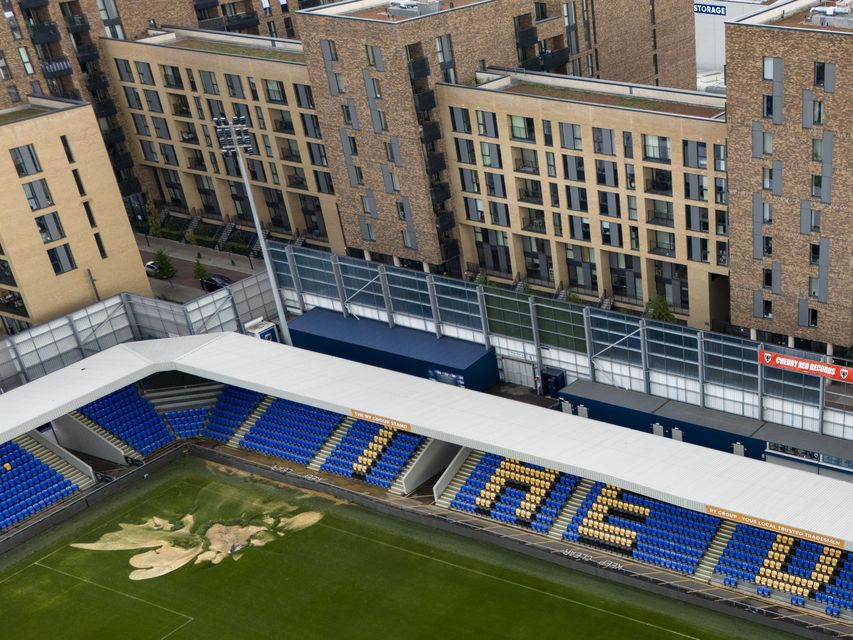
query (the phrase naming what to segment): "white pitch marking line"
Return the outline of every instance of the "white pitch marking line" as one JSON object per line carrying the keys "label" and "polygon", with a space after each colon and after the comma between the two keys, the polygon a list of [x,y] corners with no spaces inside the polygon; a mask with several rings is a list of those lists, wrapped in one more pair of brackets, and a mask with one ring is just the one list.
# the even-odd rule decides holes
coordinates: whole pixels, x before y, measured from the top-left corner
{"label": "white pitch marking line", "polygon": [[384,546],[436,562],[457,568],[461,570],[515,586],[574,604],[643,625],[690,640],[701,640],[700,638],[622,614],[563,596],[493,575],[445,560],[440,559],[405,548],[381,541],[330,525],[321,523],[317,526],[328,528]]}
{"label": "white pitch marking line", "polygon": [[195,621],[193,617],[133,595],[105,586],[88,579],[80,577],[64,571],[40,563],[40,561],[35,561],[32,566],[37,566],[71,578],[90,585],[113,593],[142,603],[152,607],[160,609],[186,619],[180,625],[159,639],[163,640],[176,632],[188,624]]}

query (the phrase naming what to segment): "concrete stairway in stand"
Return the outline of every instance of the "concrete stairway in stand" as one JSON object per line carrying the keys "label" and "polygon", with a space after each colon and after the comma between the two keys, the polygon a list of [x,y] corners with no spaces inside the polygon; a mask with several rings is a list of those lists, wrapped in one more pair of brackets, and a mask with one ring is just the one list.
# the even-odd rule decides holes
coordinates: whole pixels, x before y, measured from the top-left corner
{"label": "concrete stairway in stand", "polygon": [[192,386],[155,389],[141,389],[141,396],[152,404],[157,412],[162,415],[171,411],[213,407],[224,385],[217,383],[206,383]]}
{"label": "concrete stairway in stand", "polygon": [[415,463],[428,444],[432,440],[429,438],[424,438],[417,450],[413,454],[409,460],[394,480],[389,488],[389,492],[396,495],[406,495],[403,485],[403,479],[409,470]]}
{"label": "concrete stairway in stand", "polygon": [[77,484],[80,490],[84,490],[90,488],[96,482],[76,468],[28,435],[22,435],[13,441],[31,454],[72,482]]}
{"label": "concrete stairway in stand", "polygon": [[314,471],[319,471],[322,464],[326,461],[333,450],[341,441],[345,436],[356,419],[352,417],[348,417],[341,421],[308,465],[308,469]]}
{"label": "concrete stairway in stand", "polygon": [[566,530],[568,525],[576,514],[581,504],[593,486],[595,482],[584,478],[578,484],[575,488],[570,497],[548,531],[548,536],[556,540],[562,540],[562,535]]}
{"label": "concrete stairway in stand", "polygon": [[735,529],[735,524],[728,520],[724,520],[713,539],[712,539],[695,572],[695,577],[701,580],[710,581],[713,575],[713,571],[733,534]]}
{"label": "concrete stairway in stand", "polygon": [[125,457],[138,460],[142,460],[144,456],[132,447],[77,410],[75,410],[69,413],[70,416],[121,450]]}
{"label": "concrete stairway in stand", "polygon": [[450,508],[450,503],[473,470],[477,465],[484,454],[481,450],[473,450],[459,469],[453,479],[444,491],[436,503],[436,505],[445,508]]}
{"label": "concrete stairway in stand", "polygon": [[234,433],[227,443],[227,446],[234,448],[239,448],[239,443],[243,437],[255,424],[260,417],[271,405],[275,398],[271,396],[267,395],[261,401],[250,415],[243,422]]}

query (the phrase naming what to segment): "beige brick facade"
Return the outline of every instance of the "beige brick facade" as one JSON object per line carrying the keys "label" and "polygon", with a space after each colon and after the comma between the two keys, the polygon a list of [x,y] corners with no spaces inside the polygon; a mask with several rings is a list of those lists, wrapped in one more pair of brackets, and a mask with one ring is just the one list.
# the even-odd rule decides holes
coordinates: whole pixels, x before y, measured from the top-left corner
{"label": "beige brick facade", "polygon": [[[525,280],[529,285],[591,299],[614,297],[615,305],[638,311],[656,293],[664,294],[675,312],[692,326],[709,329],[713,322],[727,320],[728,238],[724,164],[714,159],[726,157],[725,99],[696,94],[621,87],[609,83],[517,74],[482,74],[477,87],[440,85],[442,129],[446,132],[453,197],[463,257],[469,271],[502,282]],[[484,113],[495,115],[497,137],[477,126]],[[651,135],[665,138],[668,151],[656,161]],[[464,110],[469,129],[455,125],[452,107]],[[461,171],[476,173],[474,188],[466,187]],[[703,180],[705,188],[688,192],[687,180]]]}
{"label": "beige brick facade", "polygon": [[98,126],[89,105],[72,105],[45,99],[33,99],[33,105],[0,112],[0,161],[5,181],[4,206],[0,212],[0,313],[7,330],[16,330],[23,323],[38,324],[123,291],[152,295],[104,148],[90,143],[98,138]]}
{"label": "beige brick facade", "polygon": [[[205,236],[215,235],[226,241],[224,226],[232,223],[255,234],[242,183],[232,159],[226,161],[219,148],[214,123],[215,109],[221,108],[228,118],[243,109],[258,146],[246,156],[252,190],[262,224],[278,237],[292,240],[302,235],[309,244],[343,253],[346,247],[339,222],[334,194],[321,192],[319,179],[328,174],[324,139],[307,136],[303,118],[316,118],[316,110],[301,102],[297,87],[308,87],[308,75],[299,44],[276,41],[277,48],[245,47],[246,42],[256,46],[259,40],[217,33],[215,40],[203,40],[204,32],[187,30],[136,42],[112,40],[104,42],[112,85],[121,88],[122,125],[134,134],[130,147],[138,173],[148,183],[150,196],[186,216],[201,216],[207,225]],[[154,84],[146,85],[136,71],[138,62],[150,65]],[[167,79],[166,74],[179,59],[175,78]],[[153,110],[149,99],[156,94],[161,111]],[[131,104],[134,95],[140,100]],[[281,95],[273,93],[280,87]]]}

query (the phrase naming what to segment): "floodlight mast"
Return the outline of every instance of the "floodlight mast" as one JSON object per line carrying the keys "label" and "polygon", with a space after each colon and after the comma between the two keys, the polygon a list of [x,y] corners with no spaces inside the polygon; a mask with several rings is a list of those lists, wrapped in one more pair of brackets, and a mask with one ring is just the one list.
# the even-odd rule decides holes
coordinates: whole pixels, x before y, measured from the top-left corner
{"label": "floodlight mast", "polygon": [[289,346],[293,346],[292,340],[287,321],[286,314],[265,237],[261,226],[247,174],[243,152],[253,153],[252,139],[244,116],[235,115],[230,121],[223,116],[214,118],[215,128],[221,150],[224,156],[236,157],[244,188],[246,192],[267,275],[272,291],[283,342]]}

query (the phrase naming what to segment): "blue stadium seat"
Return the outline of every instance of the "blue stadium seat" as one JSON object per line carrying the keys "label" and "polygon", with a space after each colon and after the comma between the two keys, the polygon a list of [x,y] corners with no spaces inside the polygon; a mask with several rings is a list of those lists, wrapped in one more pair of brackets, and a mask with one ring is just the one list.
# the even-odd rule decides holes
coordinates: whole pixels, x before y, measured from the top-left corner
{"label": "blue stadium seat", "polygon": [[202,431],[202,435],[214,439],[227,442],[234,433],[256,408],[263,399],[263,395],[253,391],[227,385],[221,392],[214,407],[210,410],[209,417]]}
{"label": "blue stadium seat", "polygon": [[[78,486],[15,443],[8,441],[0,445],[0,532],[37,512],[63,499],[78,490]],[[5,464],[11,468],[6,469]]]}
{"label": "blue stadium seat", "polygon": [[79,408],[80,412],[145,456],[174,440],[174,435],[168,430],[163,419],[155,410],[152,404],[140,396],[135,385],[130,385]]}

